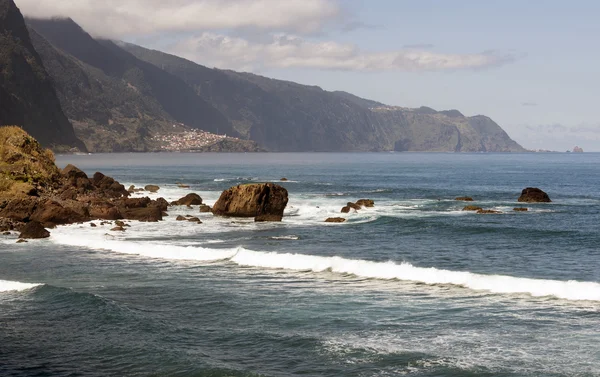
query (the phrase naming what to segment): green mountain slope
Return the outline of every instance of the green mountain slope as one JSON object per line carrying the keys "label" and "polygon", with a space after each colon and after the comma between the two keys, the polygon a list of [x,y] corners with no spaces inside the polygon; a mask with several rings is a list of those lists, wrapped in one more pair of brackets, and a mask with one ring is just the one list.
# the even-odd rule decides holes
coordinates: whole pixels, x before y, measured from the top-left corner
{"label": "green mountain slope", "polygon": [[232,123],[240,133],[271,150],[280,151],[371,151],[394,150],[400,151],[519,152],[525,150],[514,141],[492,120],[484,116],[466,117],[456,110],[438,111],[425,107],[414,109],[387,106],[378,102],[361,98],[346,92],[329,92],[314,86],[308,86],[286,81],[272,79],[257,75],[226,70],[211,69],[172,55],[130,44],[122,44],[123,48],[142,60],[146,61],[182,79],[195,89],[198,94],[221,111]]}
{"label": "green mountain slope", "polygon": [[59,149],[77,147],[81,150],[85,150],[84,144],[76,137],[72,126],[62,110],[52,82],[45,69],[41,59],[32,44],[22,15],[12,0],[0,0],[0,125],[18,125],[34,137],[44,146]]}
{"label": "green mountain slope", "polygon": [[70,19],[27,19],[35,47],[56,84],[58,94],[65,112],[75,125],[77,133],[93,151],[113,152],[118,151],[142,151],[154,148],[149,136],[158,133],[177,130],[184,126],[222,134],[237,135],[230,123],[219,111],[200,97],[182,80],[146,62],[139,60],[111,41],[94,39]]}

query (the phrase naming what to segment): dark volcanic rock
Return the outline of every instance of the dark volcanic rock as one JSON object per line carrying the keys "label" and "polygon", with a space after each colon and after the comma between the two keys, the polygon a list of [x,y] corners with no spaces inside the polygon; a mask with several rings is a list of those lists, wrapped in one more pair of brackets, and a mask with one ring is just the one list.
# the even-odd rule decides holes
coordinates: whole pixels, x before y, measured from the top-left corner
{"label": "dark volcanic rock", "polygon": [[32,215],[36,208],[39,200],[37,198],[33,198],[29,197],[31,198],[15,199],[4,202],[0,204],[0,218],[6,218],[18,221],[29,221],[30,216]]}
{"label": "dark volcanic rock", "polygon": [[357,202],[356,204],[351,202],[348,202],[346,206],[347,207],[351,208],[352,209],[358,210],[362,209],[361,205]]}
{"label": "dark volcanic rock", "polygon": [[156,207],[147,207],[145,208],[120,208],[121,213],[125,219],[142,221],[143,222],[157,222],[162,220],[162,212],[160,208]]}
{"label": "dark volcanic rock", "polygon": [[199,209],[201,213],[207,213],[212,211],[212,208],[210,206],[202,204],[203,205],[200,205]]}
{"label": "dark volcanic rock", "polygon": [[188,206],[195,205],[201,205],[202,203],[202,199],[198,194],[194,193],[189,193],[191,194],[188,194],[184,197],[178,200],[171,203],[173,205],[184,205]]}
{"label": "dark volcanic rock", "polygon": [[179,214],[176,218],[177,221],[185,221],[188,219],[184,216],[180,215]]}
{"label": "dark volcanic rock", "polygon": [[150,192],[153,193],[157,192],[160,188],[159,186],[155,185],[146,185],[144,188],[145,190]]}
{"label": "dark volcanic rock", "polygon": [[47,200],[40,203],[39,204],[33,214],[31,215],[30,220],[41,223],[43,226],[52,228],[57,225],[69,224],[86,221],[89,218],[69,208],[67,208],[56,202],[51,200]]}
{"label": "dark volcanic rock", "polygon": [[88,208],[90,218],[94,219],[113,220],[122,219],[123,217],[118,207],[111,203],[106,201],[97,200],[92,202]]}
{"label": "dark volcanic rock", "polygon": [[374,207],[374,201],[370,199],[361,199],[356,202],[356,205],[360,206],[369,207]]}
{"label": "dark volcanic rock", "polygon": [[467,196],[463,197],[456,197],[455,200],[458,201],[473,201],[475,200],[471,197],[466,197]]}
{"label": "dark volcanic rock", "polygon": [[68,187],[74,188],[78,193],[83,193],[93,189],[92,183],[86,174],[78,168],[71,164],[68,164],[61,172],[62,177],[63,175],[64,181],[64,185],[65,189]]}
{"label": "dark volcanic rock", "polygon": [[349,213],[351,209],[352,208],[348,206],[344,206],[341,210],[341,213]]}
{"label": "dark volcanic rock", "polygon": [[47,238],[50,236],[50,232],[45,229],[43,225],[36,221],[31,221],[25,225],[21,230],[21,234],[19,236],[20,239],[34,239]]}
{"label": "dark volcanic rock", "polygon": [[331,218],[327,218],[325,221],[325,222],[330,223],[342,223],[346,221],[346,219],[345,218],[337,217],[333,217]]}
{"label": "dark volcanic rock", "polygon": [[265,183],[261,184],[248,184],[235,186],[223,191],[220,197],[213,207],[213,214],[220,216],[245,217],[258,217],[258,221],[282,221],[283,213],[288,201],[288,193],[286,189],[278,185],[271,183]]}
{"label": "dark volcanic rock", "polygon": [[538,188],[530,187],[523,189],[520,197],[518,198],[518,202],[551,202],[550,198],[545,192]]}
{"label": "dark volcanic rock", "polygon": [[108,198],[115,198],[128,197],[130,193],[127,191],[123,185],[116,181],[111,177],[105,175],[99,172],[96,172],[93,177],[92,182],[95,187],[99,190],[101,195]]}
{"label": "dark volcanic rock", "polygon": [[517,207],[513,208],[513,211],[520,212],[527,212],[528,210],[528,208],[522,207]]}

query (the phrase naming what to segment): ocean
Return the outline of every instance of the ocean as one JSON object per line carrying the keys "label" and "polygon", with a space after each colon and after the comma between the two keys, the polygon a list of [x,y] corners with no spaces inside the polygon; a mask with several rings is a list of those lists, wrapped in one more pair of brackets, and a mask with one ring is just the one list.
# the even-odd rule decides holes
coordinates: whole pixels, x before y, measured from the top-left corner
{"label": "ocean", "polygon": [[[50,238],[16,245],[16,235],[0,236],[0,376],[512,376],[600,376],[600,154],[303,153],[215,154],[107,154],[56,157],[60,168],[71,162],[90,175],[99,170],[128,186],[160,185],[158,194],[170,201],[196,191],[211,206],[223,190],[241,183],[279,181],[289,192],[289,202],[282,223],[255,223],[250,219],[216,218],[195,208],[173,207],[164,221],[157,223],[132,222],[125,233],[110,232],[111,225],[76,224],[52,229]],[[522,189],[533,186],[545,190],[554,202],[535,204],[516,203]],[[478,206],[503,212],[489,216],[461,211],[466,203],[453,200],[459,196],[472,196]],[[341,206],[365,198],[375,200],[375,207],[341,215]],[[175,221],[177,214],[198,216],[203,224]],[[343,224],[325,224],[324,219],[335,216],[348,218]],[[513,207],[528,207],[528,212],[514,212]],[[177,182],[191,186],[179,189]]]}

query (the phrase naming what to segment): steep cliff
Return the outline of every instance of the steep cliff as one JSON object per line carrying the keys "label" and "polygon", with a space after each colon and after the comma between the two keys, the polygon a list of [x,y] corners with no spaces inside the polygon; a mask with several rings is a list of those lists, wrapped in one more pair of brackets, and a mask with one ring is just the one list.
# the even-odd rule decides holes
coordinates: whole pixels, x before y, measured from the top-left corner
{"label": "steep cliff", "polygon": [[94,39],[71,19],[27,19],[34,46],[41,56],[44,64],[56,83],[57,91],[65,112],[76,128],[77,133],[93,151],[113,152],[120,151],[143,151],[153,149],[150,135],[171,130],[181,124],[206,131],[236,136],[236,134],[228,120],[216,109],[200,97],[182,80],[130,54],[111,41]]}
{"label": "steep cliff", "polygon": [[131,44],[122,44],[123,48],[139,58],[165,70],[182,79],[195,89],[198,94],[217,108],[230,120],[239,133],[272,150],[279,151],[374,151],[395,150],[399,151],[518,152],[525,150],[514,141],[492,120],[484,116],[466,117],[457,110],[439,111],[425,107],[412,109],[389,106],[344,92],[329,92],[315,86],[308,86],[286,81],[272,79],[254,74],[207,68],[182,58]]}
{"label": "steep cliff", "polygon": [[85,146],[75,135],[73,128],[62,110],[52,82],[45,69],[41,59],[32,44],[22,15],[12,0],[0,0],[0,125],[16,125],[21,126],[38,140],[42,145],[59,149],[77,147],[81,150],[85,150]]}

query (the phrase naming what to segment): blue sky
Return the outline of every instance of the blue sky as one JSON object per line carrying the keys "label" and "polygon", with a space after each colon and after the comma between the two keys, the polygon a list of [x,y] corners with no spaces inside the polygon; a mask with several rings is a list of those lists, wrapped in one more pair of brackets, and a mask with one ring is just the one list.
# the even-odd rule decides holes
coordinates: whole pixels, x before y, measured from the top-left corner
{"label": "blue sky", "polygon": [[204,65],[256,72],[263,75],[322,87],[327,90],[343,90],[392,105],[414,107],[425,105],[437,109],[458,109],[466,115],[486,114],[493,119],[526,148],[564,151],[578,145],[589,151],[600,151],[600,120],[596,113],[596,104],[600,98],[600,21],[600,2],[588,0],[560,1],[382,0],[172,0],[167,2],[158,0],[52,1],[15,0],[25,14],[36,16],[70,16],[92,34],[130,41],[185,57]]}

